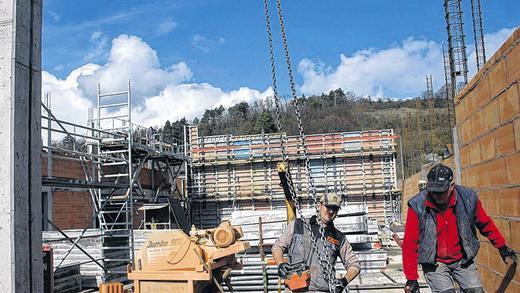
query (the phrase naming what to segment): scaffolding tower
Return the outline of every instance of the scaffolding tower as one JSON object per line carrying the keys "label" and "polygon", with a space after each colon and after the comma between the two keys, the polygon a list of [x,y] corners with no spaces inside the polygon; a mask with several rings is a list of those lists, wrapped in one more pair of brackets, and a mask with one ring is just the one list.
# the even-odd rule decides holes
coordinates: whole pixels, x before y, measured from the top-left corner
{"label": "scaffolding tower", "polygon": [[475,47],[477,71],[484,65],[486,61],[485,48],[483,28],[483,19],[481,9],[481,4],[480,0],[471,0],[472,17],[474,38],[475,43]]}
{"label": "scaffolding tower", "polygon": [[[82,270],[88,274],[89,280],[94,279],[95,283],[88,281],[89,286],[97,286],[101,282],[114,281],[126,281],[127,265],[133,263],[134,246],[133,231],[144,226],[144,219],[140,218],[135,205],[154,204],[167,205],[175,222],[167,226],[187,230],[188,226],[183,203],[186,199],[186,176],[180,177],[187,161],[182,143],[163,140],[163,135],[150,128],[132,123],[132,104],[130,82],[124,91],[104,93],[98,84],[96,118],[93,111],[89,108],[89,120],[86,126],[58,119],[51,111],[49,102],[41,105],[46,115],[42,115],[42,134],[47,136],[47,143],[43,148],[43,156],[47,161],[47,173],[42,178],[42,186],[51,191],[57,189],[74,192],[89,191],[94,222],[80,230],[62,230],[50,217],[44,219],[49,223],[51,230],[58,231],[63,238],[48,240],[63,248],[55,251],[55,271],[65,264],[81,261]],[[84,178],[79,179],[76,174],[66,174],[59,177],[53,175],[53,161],[64,160],[80,165]],[[52,142],[53,134],[67,143],[66,147]],[[87,249],[82,246],[100,242],[100,247],[92,245]],[[147,169],[147,176],[143,174],[143,169]],[[68,242],[70,246],[62,246]],[[71,260],[73,254],[75,259]]]}
{"label": "scaffolding tower", "polygon": [[100,208],[98,215],[99,224],[102,234],[102,244],[103,254],[110,257],[105,257],[104,262],[109,274],[126,274],[126,264],[133,263],[134,253],[133,228],[133,186],[135,175],[139,173],[141,165],[134,169],[132,154],[132,139],[131,94],[129,81],[126,91],[102,94],[98,83],[97,108],[97,119],[96,123],[97,129],[113,134],[97,140],[97,149],[102,158],[98,158],[98,182],[106,182],[114,184],[118,184],[122,186],[111,189],[99,189],[97,201]]}
{"label": "scaffolding tower", "polygon": [[463,14],[461,4],[461,0],[444,0],[446,28],[448,37],[448,53],[450,68],[452,90],[453,92],[453,97],[455,97],[459,83],[463,85],[467,84],[468,80],[468,74],[467,57],[464,32],[463,27]]}

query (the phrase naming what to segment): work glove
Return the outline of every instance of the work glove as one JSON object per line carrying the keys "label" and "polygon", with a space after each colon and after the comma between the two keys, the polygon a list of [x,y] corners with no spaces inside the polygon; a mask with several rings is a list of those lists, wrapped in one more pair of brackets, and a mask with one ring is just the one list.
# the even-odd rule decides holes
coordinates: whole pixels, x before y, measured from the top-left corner
{"label": "work glove", "polygon": [[406,282],[405,289],[405,293],[418,293],[420,292],[419,288],[419,284],[417,280],[409,280]]}
{"label": "work glove", "polygon": [[288,273],[290,269],[290,265],[288,263],[284,262],[278,265],[278,276],[283,279],[285,279],[286,278]]}
{"label": "work glove", "polygon": [[517,258],[516,254],[511,248],[506,245],[505,245],[500,248],[499,249],[500,254],[504,262],[507,264],[507,260],[506,259],[508,258],[512,260],[512,262],[517,262]]}
{"label": "work glove", "polygon": [[343,278],[339,279],[337,279],[334,281],[333,290],[334,288],[334,293],[342,293],[347,288],[348,284],[348,283],[347,279]]}

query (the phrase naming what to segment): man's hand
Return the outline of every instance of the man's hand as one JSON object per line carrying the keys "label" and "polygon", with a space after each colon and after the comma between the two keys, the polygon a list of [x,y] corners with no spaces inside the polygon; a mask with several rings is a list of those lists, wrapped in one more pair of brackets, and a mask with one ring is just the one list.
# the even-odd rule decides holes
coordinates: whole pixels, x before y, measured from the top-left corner
{"label": "man's hand", "polygon": [[287,274],[290,269],[290,265],[288,263],[284,262],[283,262],[278,265],[278,276],[283,279],[285,279],[287,276]]}
{"label": "man's hand", "polygon": [[405,289],[405,293],[418,293],[420,292],[419,288],[419,284],[417,280],[409,280],[406,282]]}
{"label": "man's hand", "polygon": [[347,288],[348,283],[347,279],[343,278],[339,279],[336,279],[334,282],[333,288],[335,293],[343,293],[345,289],[346,288]]}
{"label": "man's hand", "polygon": [[498,249],[503,260],[506,264],[508,264],[507,259],[508,258],[512,260],[512,262],[517,262],[517,258],[516,254],[511,248],[506,245],[505,245]]}

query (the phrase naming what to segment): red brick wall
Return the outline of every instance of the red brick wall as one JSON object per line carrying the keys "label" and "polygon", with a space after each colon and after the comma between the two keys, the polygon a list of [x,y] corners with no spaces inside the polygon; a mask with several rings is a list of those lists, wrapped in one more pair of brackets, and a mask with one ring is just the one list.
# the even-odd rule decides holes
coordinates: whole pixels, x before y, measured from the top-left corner
{"label": "red brick wall", "polygon": [[[462,184],[477,190],[484,207],[504,235],[508,244],[516,250],[520,250],[520,95],[519,91],[520,67],[520,29],[517,30],[490,59],[457,96],[455,100],[455,109],[459,141],[461,176]],[[484,237],[480,237],[482,246],[477,259],[477,263],[483,279],[485,289],[489,292],[495,292],[503,278],[506,268],[498,252]],[[505,292],[520,292],[520,273],[518,273]]]}
{"label": "red brick wall", "polygon": [[[52,214],[52,221],[61,229],[83,229],[92,222],[93,206],[89,192],[75,192],[56,189],[53,193]],[[79,161],[62,158],[53,158],[52,165],[52,173],[53,177],[76,179],[85,180],[85,176],[83,170]],[[151,188],[152,182],[151,170],[143,168],[140,173],[139,178],[143,188]],[[47,158],[42,156],[41,168],[42,176],[47,176]],[[162,177],[160,172],[156,170],[154,176],[157,187]],[[134,224],[137,228],[140,223],[140,219],[134,213]],[[141,205],[134,204],[136,211]]]}
{"label": "red brick wall", "polygon": [[[80,162],[75,160],[62,158],[53,158],[52,163],[52,173],[53,177],[69,178],[76,179],[80,179],[84,180],[85,176],[82,168]],[[47,158],[44,156],[42,156],[41,165],[41,170],[42,176],[47,176]],[[90,164],[88,168],[93,168]]]}
{"label": "red brick wall", "polygon": [[[52,177],[67,178],[85,180],[85,176],[80,162],[76,160],[69,159],[63,158],[53,158],[52,163]],[[151,188],[152,182],[151,169],[143,168],[140,173],[139,178],[141,184],[143,188]],[[47,176],[47,160],[46,156],[42,156],[41,163],[41,168],[42,176]],[[154,173],[155,186],[159,185],[162,178],[161,171],[155,170]],[[87,165],[91,170],[92,165],[87,163]]]}
{"label": "red brick wall", "polygon": [[53,191],[53,222],[61,229],[81,229],[86,227],[92,222],[93,208],[91,198],[89,192],[87,192]]}

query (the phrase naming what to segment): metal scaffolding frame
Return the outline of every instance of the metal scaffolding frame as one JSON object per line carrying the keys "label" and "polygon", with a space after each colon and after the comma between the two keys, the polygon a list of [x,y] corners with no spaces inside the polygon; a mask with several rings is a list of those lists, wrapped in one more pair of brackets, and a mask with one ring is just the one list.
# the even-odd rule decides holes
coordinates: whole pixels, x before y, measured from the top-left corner
{"label": "metal scaffolding frame", "polygon": [[[47,114],[42,116],[42,134],[47,135],[47,145],[43,145],[43,157],[47,158],[47,176],[42,177],[42,185],[51,192],[56,189],[71,191],[89,191],[92,204],[94,221],[79,232],[75,230],[74,237],[69,236],[50,219],[45,218],[52,228],[56,230],[71,244],[57,264],[56,269],[65,264],[73,249],[79,249],[89,259],[100,267],[101,282],[112,280],[126,281],[126,266],[133,262],[134,245],[133,236],[134,224],[138,223],[134,216],[138,215],[133,203],[168,203],[176,221],[177,227],[184,228],[178,223],[186,224],[178,213],[185,213],[178,207],[186,198],[185,183],[178,183],[181,179],[181,172],[187,161],[182,144],[165,142],[161,134],[142,126],[133,123],[131,118],[132,104],[130,82],[125,92],[103,93],[98,85],[97,116],[93,117],[93,111],[89,109],[89,120],[86,126],[58,119],[51,111],[50,102],[50,95],[46,95],[46,104],[42,103],[42,111]],[[52,171],[53,160],[59,159],[80,163],[84,178],[62,178],[53,176]],[[87,230],[97,227],[102,244],[100,260],[95,258],[81,246],[80,241],[87,238],[86,234]],[[151,186],[143,187],[140,176],[144,168],[151,169]],[[52,141],[53,134],[64,141],[69,143],[61,147]]]}
{"label": "metal scaffolding frame", "polygon": [[483,26],[483,18],[481,8],[481,0],[471,0],[472,17],[474,38],[475,43],[476,63],[478,71],[484,65],[486,61],[485,48]]}

